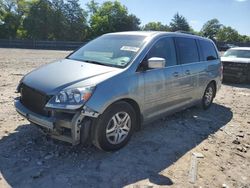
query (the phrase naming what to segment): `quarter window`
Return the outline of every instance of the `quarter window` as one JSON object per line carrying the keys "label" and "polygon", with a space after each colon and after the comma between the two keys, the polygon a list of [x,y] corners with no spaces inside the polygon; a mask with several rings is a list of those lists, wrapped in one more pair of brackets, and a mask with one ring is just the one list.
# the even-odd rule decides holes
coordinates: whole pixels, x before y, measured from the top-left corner
{"label": "quarter window", "polygon": [[198,41],[200,42],[201,49],[203,53],[204,59],[206,61],[208,61],[218,59],[217,53],[214,46],[211,42],[203,40]]}
{"label": "quarter window", "polygon": [[177,38],[176,39],[176,44],[179,51],[179,56],[181,64],[185,64],[189,63],[198,62],[199,60],[199,56],[197,46],[195,39],[187,38],[183,38],[179,37]]}

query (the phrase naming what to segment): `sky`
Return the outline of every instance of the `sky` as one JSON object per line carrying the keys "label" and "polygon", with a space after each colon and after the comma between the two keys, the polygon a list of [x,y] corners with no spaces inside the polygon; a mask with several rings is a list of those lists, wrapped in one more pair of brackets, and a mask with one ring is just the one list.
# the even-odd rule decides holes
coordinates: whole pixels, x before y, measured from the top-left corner
{"label": "sky", "polygon": [[[134,14],[141,20],[141,25],[145,25],[149,22],[161,22],[164,24],[169,24],[175,13],[179,13],[181,15],[185,17],[194,30],[199,31],[202,27],[204,23],[211,19],[216,18],[220,21],[220,23],[226,26],[230,26],[235,29],[241,34],[250,36],[250,0],[118,0],[128,8],[129,13]],[[82,7],[85,8],[86,3],[90,1],[86,0],[80,0]],[[106,0],[94,0],[101,4]]]}

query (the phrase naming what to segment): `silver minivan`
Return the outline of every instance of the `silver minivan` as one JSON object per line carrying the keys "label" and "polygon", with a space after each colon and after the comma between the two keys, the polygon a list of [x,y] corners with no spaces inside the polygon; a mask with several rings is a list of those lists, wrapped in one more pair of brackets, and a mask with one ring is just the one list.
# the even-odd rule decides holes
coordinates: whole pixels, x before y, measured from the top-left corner
{"label": "silver minivan", "polygon": [[222,67],[216,46],[211,40],[189,34],[165,32],[121,32],[103,35],[91,41],[72,53],[64,59],[41,67],[24,76],[17,87],[20,97],[15,99],[15,107],[18,112],[54,138],[68,142],[74,145],[81,143],[86,144],[92,143],[99,148],[106,151],[118,150],[127,143],[135,131],[140,129],[143,124],[158,118],[184,109],[199,104],[206,110],[210,107],[217,92],[221,85],[222,75]]}

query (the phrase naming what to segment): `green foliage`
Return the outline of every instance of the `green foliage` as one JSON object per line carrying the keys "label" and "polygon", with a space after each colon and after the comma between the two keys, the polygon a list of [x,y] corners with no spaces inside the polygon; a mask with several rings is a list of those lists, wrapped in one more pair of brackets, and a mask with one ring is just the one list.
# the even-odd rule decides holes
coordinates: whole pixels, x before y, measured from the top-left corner
{"label": "green foliage", "polygon": [[0,37],[5,38],[15,38],[17,30],[20,24],[20,16],[16,10],[17,8],[17,1],[13,0],[4,1],[2,0],[0,2],[1,7],[0,5]]}
{"label": "green foliage", "polygon": [[53,40],[69,40],[71,41],[84,40],[86,36],[87,25],[86,20],[87,16],[83,9],[81,9],[79,4],[79,0],[69,0],[65,4],[63,0],[51,0],[53,1],[45,0],[39,0],[32,5],[30,9],[29,13],[23,22],[24,29],[27,31],[27,37],[32,39]]}
{"label": "green foliage", "polygon": [[230,27],[227,27],[223,26],[218,32],[216,36],[217,40],[221,42],[240,42],[240,36],[238,32],[234,29]]}
{"label": "green foliage", "polygon": [[201,30],[201,31],[202,36],[209,38],[213,40],[214,40],[217,34],[220,30],[222,26],[222,24],[220,24],[220,23],[217,19],[214,19],[207,21],[203,26]]}
{"label": "green foliage", "polygon": [[91,33],[92,37],[95,37],[105,33],[112,32],[124,31],[135,30],[139,30],[139,27],[140,21],[135,15],[129,14],[128,13],[127,8],[119,3],[121,2],[115,1],[116,2],[107,1],[102,4],[98,9],[93,12],[93,16],[92,14],[90,20]]}
{"label": "green foliage", "polygon": [[142,29],[142,30],[149,31],[170,31],[170,28],[166,25],[164,25],[160,22],[150,22],[146,24]]}
{"label": "green foliage", "polygon": [[241,42],[245,43],[250,42],[250,37],[245,35],[240,35],[239,38],[240,38],[240,42]]}
{"label": "green foliage", "polygon": [[250,42],[250,37],[245,35],[241,35],[233,28],[224,26],[216,19],[208,20],[203,26],[200,32],[194,31],[189,25],[185,17],[177,13],[174,16],[169,25],[165,25],[160,22],[149,22],[140,28],[140,19],[128,12],[127,8],[118,1],[107,1],[102,4],[97,3],[95,0],[90,0],[86,5],[86,10],[84,10],[80,7],[79,0],[0,0],[0,38],[16,38],[42,40],[55,40],[82,41],[94,38],[104,33],[113,32],[137,30],[170,31],[185,31],[204,36],[214,40],[225,42]]}
{"label": "green foliage", "polygon": [[66,20],[66,24],[64,28],[66,29],[66,35],[63,39],[75,41],[79,40],[81,41],[85,39],[86,38],[88,26],[87,25],[87,13],[80,7],[79,0],[68,0],[68,2],[69,3],[65,4],[65,13],[64,13]]}
{"label": "green foliage", "polygon": [[51,18],[53,14],[52,5],[50,1],[46,0],[40,0],[32,5],[28,16],[24,19],[24,29],[28,31],[27,32],[28,38],[35,39],[40,39],[42,40],[51,39],[52,29],[52,25],[53,23]]}
{"label": "green foliage", "polygon": [[51,32],[53,33],[52,36],[53,40],[66,40],[68,27],[67,23],[67,19],[66,19],[64,11],[65,11],[65,5],[63,0],[52,0],[52,7],[53,13],[51,19],[52,24],[53,22],[53,26]]}
{"label": "green foliage", "polygon": [[186,19],[186,18],[181,15],[178,14],[180,13],[176,13],[173,18],[171,22],[170,23],[170,27],[171,31],[188,31],[186,32],[190,31],[191,28],[188,23]]}
{"label": "green foliage", "polygon": [[99,8],[99,4],[93,0],[90,1],[90,2],[86,4],[88,11],[88,13],[92,15],[96,13],[97,13],[97,12]]}
{"label": "green foliage", "polygon": [[11,12],[9,12],[4,15],[4,19],[2,21],[3,24],[0,27],[0,35],[4,37],[5,38],[15,38],[16,34],[19,24],[19,19],[18,15],[10,13]]}

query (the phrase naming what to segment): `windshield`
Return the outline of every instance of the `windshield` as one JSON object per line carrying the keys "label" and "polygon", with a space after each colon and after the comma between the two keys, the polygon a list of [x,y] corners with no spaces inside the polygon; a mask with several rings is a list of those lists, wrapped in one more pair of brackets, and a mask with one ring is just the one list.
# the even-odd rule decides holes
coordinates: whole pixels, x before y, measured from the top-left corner
{"label": "windshield", "polygon": [[241,50],[231,49],[227,51],[226,51],[224,55],[222,56],[226,57],[230,57],[243,58],[250,58],[250,50]]}
{"label": "windshield", "polygon": [[99,64],[107,66],[121,67],[122,68],[132,61],[132,60],[139,51],[143,45],[145,40],[145,36],[127,35],[104,35],[88,43],[79,49],[67,58],[80,61],[84,61],[90,63]]}

